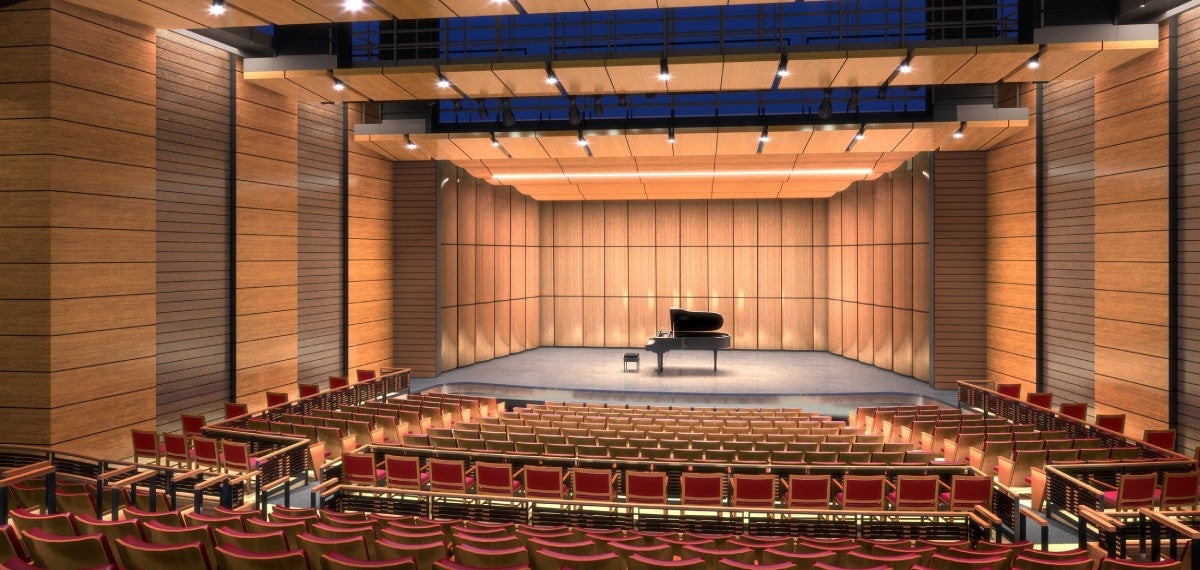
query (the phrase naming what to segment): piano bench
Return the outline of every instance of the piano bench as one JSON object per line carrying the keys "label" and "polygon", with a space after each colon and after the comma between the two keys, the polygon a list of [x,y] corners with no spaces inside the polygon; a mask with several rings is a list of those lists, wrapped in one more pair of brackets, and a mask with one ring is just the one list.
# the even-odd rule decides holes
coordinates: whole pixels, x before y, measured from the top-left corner
{"label": "piano bench", "polygon": [[634,372],[640,372],[640,354],[635,352],[628,352],[624,354],[623,365],[623,372],[630,372],[629,367],[630,363],[634,364],[635,367]]}

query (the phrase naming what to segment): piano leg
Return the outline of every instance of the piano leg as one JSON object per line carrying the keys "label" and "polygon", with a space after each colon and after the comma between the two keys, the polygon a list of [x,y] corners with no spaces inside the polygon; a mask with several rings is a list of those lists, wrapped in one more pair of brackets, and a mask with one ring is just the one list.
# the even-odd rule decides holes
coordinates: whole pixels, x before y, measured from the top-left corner
{"label": "piano leg", "polygon": [[659,352],[661,353],[657,353],[657,372],[660,376],[663,372],[663,365],[664,353]]}
{"label": "piano leg", "polygon": [[713,350],[714,362],[714,374],[718,373],[717,372],[717,355],[718,351],[717,350]]}

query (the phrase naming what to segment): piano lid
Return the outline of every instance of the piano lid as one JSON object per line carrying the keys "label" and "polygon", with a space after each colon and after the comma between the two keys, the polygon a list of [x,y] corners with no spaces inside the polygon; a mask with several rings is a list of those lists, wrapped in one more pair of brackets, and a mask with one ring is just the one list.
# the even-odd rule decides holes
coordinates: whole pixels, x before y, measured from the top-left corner
{"label": "piano lid", "polygon": [[669,312],[673,332],[693,332],[714,331],[720,329],[724,323],[722,315],[712,312],[690,311],[679,308],[671,308]]}

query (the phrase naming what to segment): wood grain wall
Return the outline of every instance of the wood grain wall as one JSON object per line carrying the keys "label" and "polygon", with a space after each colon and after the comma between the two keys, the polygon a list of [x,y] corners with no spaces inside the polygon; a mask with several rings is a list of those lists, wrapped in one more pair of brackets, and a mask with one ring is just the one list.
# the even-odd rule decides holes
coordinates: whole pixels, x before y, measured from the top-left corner
{"label": "wood grain wall", "polygon": [[237,344],[236,397],[254,410],[265,407],[265,391],[290,389],[296,382],[298,349],[298,182],[297,103],[294,99],[245,81],[239,68],[236,109],[237,124],[236,139],[236,310]]}
{"label": "wood grain wall", "polygon": [[1050,82],[1043,87],[1043,194],[1040,199],[1042,211],[1042,248],[1040,253],[1043,266],[1042,301],[1043,321],[1040,340],[1042,348],[1041,372],[1045,390],[1053,392],[1058,401],[1092,402],[1095,397],[1095,212],[1095,177],[1094,81]]}
{"label": "wood grain wall", "polygon": [[1168,415],[1167,398],[1169,356],[1169,216],[1169,149],[1168,44],[1164,39],[1158,50],[1097,76],[1095,83],[1095,352],[1096,413],[1126,412],[1128,433],[1141,434],[1143,429],[1167,427]]}
{"label": "wood grain wall", "polygon": [[[347,243],[349,262],[347,281],[348,327],[347,331],[348,361],[350,370],[361,368],[375,370],[393,365],[393,294],[394,274],[392,221],[394,216],[393,199],[393,166],[391,161],[351,140],[349,144],[348,165],[348,201],[347,205],[348,227]],[[366,121],[373,109],[360,105],[350,105],[349,124],[358,124]]]}
{"label": "wood grain wall", "polygon": [[[1178,309],[1177,332],[1179,345],[1177,368],[1179,383],[1179,449],[1192,450],[1200,445],[1200,146],[1200,96],[1179,96],[1178,115],[1179,203],[1176,212],[1178,227]],[[1179,53],[1196,53],[1200,46],[1200,10],[1191,10],[1179,15]],[[1177,95],[1197,93],[1200,89],[1200,60],[1189,58],[1179,62]]]}
{"label": "wood grain wall", "polygon": [[157,31],[157,307],[156,412],[160,429],[175,427],[182,412],[217,417],[229,395],[231,322],[229,213],[230,129],[230,58],[226,52],[173,32]]}
{"label": "wood grain wall", "polygon": [[[437,375],[438,353],[438,274],[437,258],[438,190],[438,165],[434,161],[393,163],[393,223],[390,227],[380,219],[372,226],[393,236],[394,268],[393,354],[396,365],[412,369],[413,377],[433,377]],[[359,311],[375,310],[376,306],[387,306],[387,302],[360,305]]]}
{"label": "wood grain wall", "polygon": [[548,346],[641,346],[660,329],[669,329],[668,309],[673,307],[722,313],[734,349],[791,350],[823,350],[826,345],[826,208],[824,200],[734,200],[688,201],[658,200],[650,201],[558,202],[541,204],[541,344]]}
{"label": "wood grain wall", "polygon": [[537,202],[507,186],[493,186],[472,177],[463,170],[449,163],[441,163],[438,170],[440,289],[440,328],[438,346],[438,368],[443,371],[524,351],[539,346],[539,207]]}
{"label": "wood grain wall", "polygon": [[986,230],[987,194],[986,152],[942,152],[932,156],[933,197],[933,342],[933,382],[936,387],[954,388],[956,380],[986,377],[986,320],[987,234]]}
{"label": "wood grain wall", "polygon": [[1030,126],[996,146],[987,153],[987,325],[986,344],[987,380],[1022,383],[1024,391],[1035,391],[1037,379],[1037,290],[1036,283],[1037,189],[1035,92],[1032,85],[1022,84],[1018,93],[1001,101],[1002,105],[1025,107],[1031,111]]}
{"label": "wood grain wall", "polygon": [[103,457],[122,457],[129,452],[129,428],[153,429],[155,422],[155,226],[156,49],[155,31],[55,0],[0,4],[0,66],[4,79],[0,108],[0,210],[6,213],[0,224],[0,409],[0,442],[51,444],[63,449]]}
{"label": "wood grain wall", "polygon": [[344,344],[345,288],[345,272],[343,268],[345,245],[343,222],[345,211],[342,186],[344,127],[342,105],[299,103],[298,108],[298,274],[297,381],[316,384],[332,376],[342,375],[345,364]]}
{"label": "wood grain wall", "polygon": [[828,200],[828,232],[829,352],[923,380],[930,379],[929,311],[930,307],[930,199],[927,156],[919,156],[910,169],[903,168],[873,181],[856,183]]}

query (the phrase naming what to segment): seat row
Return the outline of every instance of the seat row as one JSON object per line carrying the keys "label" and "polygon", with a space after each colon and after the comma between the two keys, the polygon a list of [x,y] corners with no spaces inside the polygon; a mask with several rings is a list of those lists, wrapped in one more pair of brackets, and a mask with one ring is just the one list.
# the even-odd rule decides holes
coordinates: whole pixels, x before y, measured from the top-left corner
{"label": "seat row", "polygon": [[224,472],[233,471],[245,473],[254,470],[257,466],[258,460],[250,451],[249,443],[222,440],[198,436],[188,436],[181,433],[160,433],[155,431],[132,429],[131,433],[135,462],[152,459],[155,464],[172,463],[188,468],[197,467],[205,467]]}

